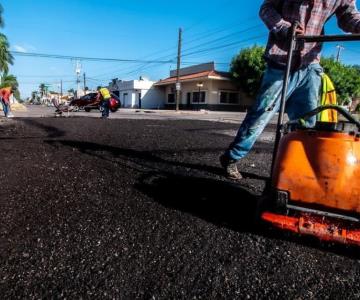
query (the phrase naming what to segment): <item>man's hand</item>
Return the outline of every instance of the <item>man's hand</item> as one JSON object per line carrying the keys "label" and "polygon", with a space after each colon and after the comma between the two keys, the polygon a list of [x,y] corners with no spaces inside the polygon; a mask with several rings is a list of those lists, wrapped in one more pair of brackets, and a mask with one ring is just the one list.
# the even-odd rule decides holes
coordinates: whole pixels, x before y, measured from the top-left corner
{"label": "man's hand", "polygon": [[304,28],[300,25],[299,24],[295,30],[295,33],[298,35],[304,35],[305,33],[305,32]]}

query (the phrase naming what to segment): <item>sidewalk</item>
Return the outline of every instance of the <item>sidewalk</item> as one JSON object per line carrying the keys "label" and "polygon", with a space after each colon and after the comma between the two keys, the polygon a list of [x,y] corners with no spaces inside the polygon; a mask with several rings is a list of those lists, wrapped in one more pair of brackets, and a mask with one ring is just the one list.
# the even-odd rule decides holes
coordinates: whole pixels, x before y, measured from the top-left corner
{"label": "sidewalk", "polygon": [[[123,108],[115,113],[110,113],[110,119],[139,119],[174,120],[179,120],[183,119],[188,120],[198,120],[233,123],[240,123],[245,116],[245,112],[226,112],[202,110],[196,111],[178,111],[178,112],[169,110],[133,109]],[[14,113],[15,117],[20,118],[29,118],[55,117],[55,111],[54,107],[49,107],[37,105],[27,105],[27,112],[18,112]],[[100,112],[96,110],[89,112],[77,112],[63,113],[63,117],[91,117],[96,118],[100,117]]]}

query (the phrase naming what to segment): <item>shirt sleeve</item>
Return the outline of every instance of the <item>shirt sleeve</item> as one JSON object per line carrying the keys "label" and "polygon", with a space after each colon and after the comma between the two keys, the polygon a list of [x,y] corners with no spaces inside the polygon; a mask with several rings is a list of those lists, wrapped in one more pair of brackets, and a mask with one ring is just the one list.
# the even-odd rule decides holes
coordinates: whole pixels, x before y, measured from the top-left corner
{"label": "shirt sleeve", "polygon": [[288,30],[291,26],[291,23],[284,20],[282,16],[280,14],[277,9],[283,1],[284,0],[265,0],[261,6],[259,14],[261,18],[269,30],[276,35],[283,34],[287,35],[286,34]]}
{"label": "shirt sleeve", "polygon": [[346,32],[355,33],[360,33],[360,14],[356,7],[355,0],[343,0],[341,4],[338,8],[336,12],[339,27]]}

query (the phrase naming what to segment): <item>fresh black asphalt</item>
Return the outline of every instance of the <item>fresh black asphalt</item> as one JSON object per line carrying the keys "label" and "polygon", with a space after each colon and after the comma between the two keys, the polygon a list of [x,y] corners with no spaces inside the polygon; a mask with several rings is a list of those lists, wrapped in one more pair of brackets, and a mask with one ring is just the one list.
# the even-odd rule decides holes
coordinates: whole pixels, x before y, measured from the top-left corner
{"label": "fresh black asphalt", "polygon": [[78,298],[95,299],[309,299],[360,299],[360,262],[358,249],[328,244],[278,231],[265,226],[255,227],[252,222],[257,203],[269,174],[272,143],[258,142],[249,156],[239,164],[246,178],[238,183],[224,179],[217,158],[233,139],[226,132],[236,129],[238,125],[203,121],[105,120],[90,118],[41,118],[8,120],[0,125],[0,299]]}

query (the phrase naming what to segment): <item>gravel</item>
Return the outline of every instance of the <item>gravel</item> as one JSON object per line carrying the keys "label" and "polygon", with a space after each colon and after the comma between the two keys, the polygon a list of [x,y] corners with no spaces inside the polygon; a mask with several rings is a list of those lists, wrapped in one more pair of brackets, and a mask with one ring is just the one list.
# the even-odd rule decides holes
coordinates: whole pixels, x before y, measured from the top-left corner
{"label": "gravel", "polygon": [[247,158],[241,161],[239,166],[247,178],[238,183],[224,179],[217,158],[231,141],[237,125],[203,121],[103,120],[91,118],[40,118],[7,120],[0,124],[1,177],[0,202],[0,294],[2,299],[39,298],[195,299],[263,299],[360,298],[360,263],[358,249],[329,244],[253,224],[254,211],[269,174],[272,145],[270,136],[274,129],[270,126]]}

